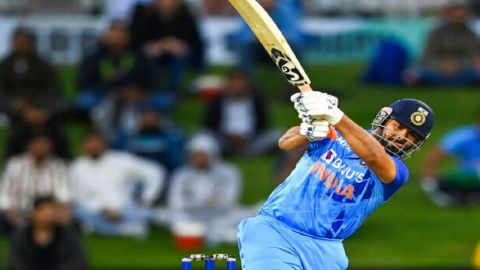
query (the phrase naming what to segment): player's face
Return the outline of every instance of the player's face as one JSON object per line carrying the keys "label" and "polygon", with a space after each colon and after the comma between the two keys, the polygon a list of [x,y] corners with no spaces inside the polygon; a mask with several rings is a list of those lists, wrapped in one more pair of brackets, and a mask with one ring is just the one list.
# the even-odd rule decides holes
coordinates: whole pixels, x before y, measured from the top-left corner
{"label": "player's face", "polygon": [[385,147],[389,147],[393,146],[398,149],[408,149],[412,147],[418,140],[417,136],[407,128],[395,120],[390,118],[385,124],[383,137],[390,143]]}

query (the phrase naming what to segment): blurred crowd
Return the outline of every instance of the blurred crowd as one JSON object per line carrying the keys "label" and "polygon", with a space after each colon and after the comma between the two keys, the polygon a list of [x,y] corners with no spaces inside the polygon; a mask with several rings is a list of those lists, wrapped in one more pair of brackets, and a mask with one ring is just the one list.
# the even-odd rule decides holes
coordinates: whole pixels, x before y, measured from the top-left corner
{"label": "blurred crowd", "polygon": [[462,2],[454,1],[441,7],[439,14],[438,23],[427,36],[423,54],[418,62],[412,60],[407,46],[402,41],[395,37],[389,37],[380,43],[373,57],[362,78],[365,83],[375,84],[392,85],[420,86],[424,85],[450,87],[455,86],[479,86],[479,38],[470,26],[470,12],[467,5]]}
{"label": "blurred crowd", "polygon": [[[106,1],[105,12],[111,14],[111,23],[99,39],[96,48],[85,55],[77,66],[76,94],[73,100],[65,97],[56,69],[50,62],[37,53],[35,36],[31,29],[19,26],[12,35],[10,53],[0,61],[0,112],[8,122],[8,131],[3,154],[5,166],[0,183],[0,232],[11,237],[9,263],[12,269],[84,269],[88,267],[85,253],[78,237],[79,233],[146,238],[151,224],[166,226],[179,235],[189,225],[210,229],[205,237],[214,242],[235,242],[235,226],[241,218],[255,215],[258,206],[245,207],[240,204],[243,179],[239,168],[225,160],[225,156],[245,158],[277,153],[277,141],[283,132],[271,126],[268,105],[252,74],[255,66],[270,61],[246,24],[228,38],[242,58],[239,65],[231,69],[214,90],[202,96],[203,114],[199,129],[187,134],[171,116],[179,102],[184,98],[186,79],[204,74],[207,68],[204,58],[205,44],[198,26],[198,14],[230,16],[234,14],[227,1],[217,0],[194,1],[172,0]],[[429,35],[422,62],[413,66],[404,47],[396,39],[387,39],[381,45],[363,77],[365,83],[448,86],[455,85],[478,85],[478,39],[468,25],[468,12],[464,2],[443,5],[438,26]],[[428,160],[424,174],[423,188],[441,205],[462,201],[464,188],[468,190],[469,198],[478,198],[480,147],[478,125],[455,131],[463,136],[448,135]],[[309,41],[297,24],[308,5],[335,5],[326,1],[262,0],[265,9],[271,14],[294,48],[300,48]],[[442,158],[450,155],[458,155],[465,170],[451,176],[441,176],[438,171]],[[81,153],[77,154],[65,129],[66,122],[86,127],[87,132],[81,134]],[[280,168],[288,175],[290,167],[302,153],[300,149],[279,158]],[[458,187],[455,179],[461,179],[462,184]]]}
{"label": "blurred crowd", "polygon": [[[299,8],[305,13],[309,15],[348,16],[365,16],[369,17],[376,16],[422,16],[430,13],[437,8],[453,0],[409,0],[403,1],[387,0],[285,0],[292,7]],[[18,1],[0,0],[0,10],[4,13],[77,13],[102,14],[127,16],[131,11],[133,6],[138,3],[149,3],[153,0],[34,0],[24,0]],[[235,13],[229,4],[227,0],[186,0],[190,6],[203,16],[233,16]],[[478,3],[474,0],[469,0],[477,13],[478,11]]]}
{"label": "blurred crowd", "polygon": [[[8,121],[8,132],[3,154],[5,166],[0,184],[0,233],[10,236],[9,266],[13,269],[85,269],[87,262],[78,234],[98,234],[106,236],[130,236],[142,239],[148,236],[150,224],[164,226],[179,234],[188,233],[192,225],[214,229],[203,235],[210,243],[235,242],[236,225],[242,218],[255,215],[258,206],[240,206],[243,179],[239,169],[224,160],[224,156],[249,158],[254,156],[274,153],[281,131],[270,128],[267,104],[247,69],[237,68],[230,70],[217,90],[204,97],[204,116],[197,131],[187,134],[172,118],[172,113],[184,94],[185,73],[199,74],[206,68],[203,60],[204,43],[199,33],[197,21],[186,4],[180,0],[158,0],[133,6],[130,20],[113,20],[98,41],[98,46],[83,57],[77,68],[77,93],[73,99],[65,97],[55,66],[37,52],[35,33],[30,29],[20,26],[12,34],[9,54],[0,61],[0,112]],[[77,154],[66,131],[67,122],[87,131],[81,134],[81,153]],[[268,5],[272,10],[277,6],[274,0]],[[253,44],[253,35],[245,39]]]}

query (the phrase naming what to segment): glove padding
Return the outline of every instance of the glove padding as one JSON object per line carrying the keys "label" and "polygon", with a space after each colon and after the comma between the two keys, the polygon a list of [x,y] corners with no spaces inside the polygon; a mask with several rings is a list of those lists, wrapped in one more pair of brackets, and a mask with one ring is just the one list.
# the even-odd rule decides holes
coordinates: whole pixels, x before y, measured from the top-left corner
{"label": "glove padding", "polygon": [[316,91],[311,91],[309,92],[297,93],[291,96],[291,100],[301,119],[308,117],[310,117],[316,120],[325,120],[332,125],[334,125],[338,123],[345,114],[338,108],[338,99],[331,95],[324,93]]}
{"label": "glove padding", "polygon": [[303,121],[300,126],[300,134],[306,137],[308,140],[312,142],[321,140],[327,137],[329,133],[330,128],[330,124],[327,121],[323,120],[315,120],[311,121]]}

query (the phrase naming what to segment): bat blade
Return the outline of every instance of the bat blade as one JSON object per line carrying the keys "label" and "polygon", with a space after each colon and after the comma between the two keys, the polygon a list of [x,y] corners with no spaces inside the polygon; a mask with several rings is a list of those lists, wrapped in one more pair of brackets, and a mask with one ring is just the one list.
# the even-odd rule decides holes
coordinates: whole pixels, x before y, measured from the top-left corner
{"label": "bat blade", "polygon": [[307,91],[311,90],[310,85],[311,81],[306,73],[283,35],[273,20],[260,4],[254,0],[228,0],[246,22],[254,33],[280,70],[284,75],[289,83],[297,87],[302,91]]}

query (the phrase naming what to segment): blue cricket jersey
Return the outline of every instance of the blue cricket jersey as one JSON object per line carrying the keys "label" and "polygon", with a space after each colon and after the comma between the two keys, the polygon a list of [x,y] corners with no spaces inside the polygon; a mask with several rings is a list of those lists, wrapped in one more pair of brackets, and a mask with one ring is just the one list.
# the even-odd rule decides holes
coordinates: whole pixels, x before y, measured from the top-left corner
{"label": "blue cricket jersey", "polygon": [[408,180],[408,170],[405,164],[398,158],[392,157],[396,165],[397,171],[396,177],[393,182],[386,184],[382,183],[378,177],[351,149],[344,138],[339,133],[339,138],[335,140],[327,139],[310,143],[308,149],[300,160],[288,178],[274,190],[260,210],[259,215],[272,217],[298,232],[315,237],[333,239],[344,239],[352,235],[361,225],[366,218],[377,208],[387,201]]}

